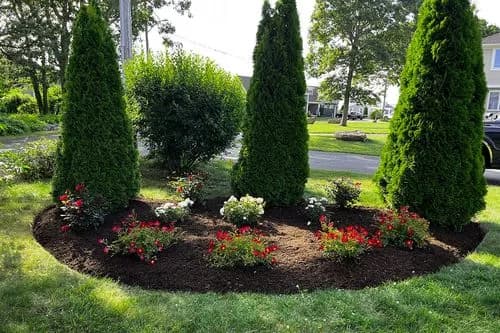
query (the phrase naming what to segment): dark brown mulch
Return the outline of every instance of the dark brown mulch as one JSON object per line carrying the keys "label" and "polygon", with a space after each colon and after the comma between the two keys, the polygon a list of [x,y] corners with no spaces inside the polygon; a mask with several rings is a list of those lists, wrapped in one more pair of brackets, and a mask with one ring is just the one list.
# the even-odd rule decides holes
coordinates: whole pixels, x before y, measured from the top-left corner
{"label": "dark brown mulch", "polygon": [[[275,208],[267,210],[260,227],[281,248],[276,253],[278,264],[272,267],[221,269],[209,267],[206,257],[208,243],[218,229],[230,230],[232,226],[219,218],[218,212],[224,199],[213,199],[206,202],[204,206],[194,208],[191,221],[180,225],[185,233],[182,241],[161,253],[155,266],[145,264],[134,257],[105,255],[97,242],[98,238],[113,239],[112,227],[133,210],[143,219],[153,218],[153,208],[158,204],[139,201],[133,201],[127,211],[107,217],[105,223],[98,231],[78,234],[71,232],[64,234],[59,231],[62,222],[57,208],[49,207],[36,217],[33,230],[36,240],[59,260],[75,270],[92,275],[110,277],[123,283],[147,288],[177,291],[217,292],[244,291],[270,293],[291,293],[307,290],[334,288],[357,289],[379,285],[388,281],[397,281],[437,271],[444,266],[456,263],[480,243],[484,235],[478,224],[472,223],[461,232],[452,232],[434,229],[428,247],[411,251],[392,247],[371,250],[354,262],[336,263],[323,258],[313,235],[318,226],[308,227],[298,208]],[[377,210],[364,208],[333,210],[333,219],[339,226],[354,225],[363,225],[371,231],[375,230]]]}

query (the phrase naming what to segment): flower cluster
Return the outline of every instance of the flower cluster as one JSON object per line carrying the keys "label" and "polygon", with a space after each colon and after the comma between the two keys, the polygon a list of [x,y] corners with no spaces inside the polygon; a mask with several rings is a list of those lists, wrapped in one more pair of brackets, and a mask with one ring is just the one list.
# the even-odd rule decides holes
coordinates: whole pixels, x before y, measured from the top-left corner
{"label": "flower cluster", "polygon": [[84,230],[92,228],[96,228],[104,222],[104,217],[106,213],[106,209],[102,198],[92,196],[84,184],[82,183],[76,185],[74,191],[66,190],[63,195],[59,196],[61,214],[65,223],[61,228],[61,232],[66,232],[71,229]]}
{"label": "flower cluster", "polygon": [[393,245],[412,249],[416,247],[423,247],[427,238],[429,237],[429,222],[415,213],[409,211],[409,207],[402,207],[398,212],[390,211],[382,213],[378,218],[380,234],[380,237],[384,245]]}
{"label": "flower cluster", "polygon": [[332,202],[337,206],[341,208],[349,207],[359,200],[359,197],[361,193],[361,183],[358,182],[354,183],[350,178],[340,177],[329,182],[325,187],[327,195]]}
{"label": "flower cluster", "polygon": [[335,228],[332,222],[328,221],[329,220],[322,215],[322,230],[317,231],[315,235],[320,243],[320,249],[326,257],[334,259],[339,261],[345,259],[356,258],[370,248],[382,247],[382,243],[376,234],[370,238],[368,232],[365,228],[358,226],[349,226],[345,228]]}
{"label": "flower cluster", "polygon": [[173,223],[169,225],[163,225],[158,221],[138,221],[136,216],[132,214],[126,220],[122,221],[120,225],[115,225],[112,230],[117,234],[117,238],[110,245],[106,239],[99,239],[98,242],[104,246],[103,251],[107,254],[131,254],[136,256],[142,261],[154,265],[157,260],[157,254],[173,244],[180,238],[180,233]]}
{"label": "flower cluster", "polygon": [[190,208],[194,202],[188,198],[183,201],[179,203],[173,203],[169,202],[155,209],[155,213],[158,218],[164,223],[175,222],[184,222],[187,217],[189,216],[190,212]]}
{"label": "flower cluster", "polygon": [[307,219],[308,225],[311,223],[315,223],[319,222],[319,218],[323,215],[324,215],[326,210],[325,206],[328,202],[327,198],[322,198],[318,199],[314,197],[312,197],[307,200],[307,204],[304,211],[305,211],[305,215]]}
{"label": "flower cluster", "polygon": [[204,187],[208,177],[207,173],[198,172],[200,173],[195,173],[189,174],[184,177],[179,177],[169,182],[169,186],[174,189],[182,198],[187,199],[189,198],[195,201],[199,201],[202,200]]}
{"label": "flower cluster", "polygon": [[237,197],[232,196],[225,202],[223,208],[221,208],[220,213],[223,216],[230,222],[238,226],[242,226],[247,225],[253,226],[257,224],[258,220],[264,213],[264,208],[265,204],[263,198],[255,198],[248,195],[239,199],[238,201]]}
{"label": "flower cluster", "polygon": [[276,263],[273,253],[279,249],[275,244],[270,244],[264,235],[259,231],[248,226],[240,227],[236,232],[217,231],[216,240],[210,240],[208,250],[209,256],[209,260],[212,266],[217,267],[252,266],[263,264],[267,265]]}

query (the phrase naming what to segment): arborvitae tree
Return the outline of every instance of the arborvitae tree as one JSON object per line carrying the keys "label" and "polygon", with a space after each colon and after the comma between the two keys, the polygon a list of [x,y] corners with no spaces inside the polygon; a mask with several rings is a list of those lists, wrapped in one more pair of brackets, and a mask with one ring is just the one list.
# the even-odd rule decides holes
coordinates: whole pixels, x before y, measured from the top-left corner
{"label": "arborvitae tree", "polygon": [[483,174],[483,159],[481,153],[481,144],[483,133],[483,117],[486,88],[480,35],[477,20],[468,0],[425,0],[420,11],[417,30],[409,47],[406,64],[401,79],[401,94],[391,125],[390,133],[382,154],[382,160],[376,178],[385,199],[390,205],[397,207],[406,205],[435,224],[459,229],[470,221],[474,215],[485,207],[486,184]]}
{"label": "arborvitae tree", "polygon": [[66,78],[66,92],[64,98],[64,108],[62,137],[58,155],[56,171],[53,182],[53,194],[55,198],[67,189],[73,189],[76,184],[85,183],[91,194],[102,195],[111,210],[126,206],[129,200],[137,194],[139,189],[138,154],[134,141],[130,122],[125,112],[122,84],[117,59],[117,55],[110,29],[103,19],[97,5],[92,4],[81,9],[74,26],[72,48]]}
{"label": "arborvitae tree", "polygon": [[243,130],[244,134],[243,145],[238,163],[234,167],[232,177],[233,191],[239,195],[247,194],[263,197],[269,204],[276,205],[294,204],[302,198],[309,171],[308,160],[308,138],[304,96],[306,89],[299,22],[295,0],[280,0],[274,11],[267,0],[264,4],[263,15],[257,35],[257,43],[254,53],[254,72],[248,95],[246,119]]}

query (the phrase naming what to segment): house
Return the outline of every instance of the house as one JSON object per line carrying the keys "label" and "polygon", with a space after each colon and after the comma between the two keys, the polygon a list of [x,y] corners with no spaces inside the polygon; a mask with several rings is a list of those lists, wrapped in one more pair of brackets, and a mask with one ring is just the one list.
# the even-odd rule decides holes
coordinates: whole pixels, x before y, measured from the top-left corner
{"label": "house", "polygon": [[[304,97],[306,101],[306,106],[305,110],[309,115],[318,116],[324,116],[331,117],[336,114],[338,102],[329,102],[321,101],[319,97],[319,87],[310,85],[311,86],[307,86],[307,90]],[[245,76],[239,76],[243,86],[248,92],[249,86],[250,88],[251,77]]]}
{"label": "house", "polygon": [[500,115],[500,32],[491,36],[484,38],[482,42],[483,46],[483,51],[486,79],[489,92],[488,93],[486,103],[486,113],[489,114],[493,113],[494,114]]}

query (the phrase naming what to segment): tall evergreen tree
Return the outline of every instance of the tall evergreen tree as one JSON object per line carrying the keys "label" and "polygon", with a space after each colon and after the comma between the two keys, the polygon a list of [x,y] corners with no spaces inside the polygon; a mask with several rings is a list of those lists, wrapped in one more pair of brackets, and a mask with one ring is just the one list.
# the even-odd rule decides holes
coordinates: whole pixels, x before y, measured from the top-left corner
{"label": "tall evergreen tree", "polygon": [[382,153],[381,165],[376,177],[385,200],[394,207],[408,205],[413,210],[421,214],[434,224],[460,229],[479,211],[485,207],[484,196],[486,192],[481,151],[484,105],[486,89],[480,34],[477,20],[468,0],[425,0],[419,14],[417,30],[410,45],[401,81],[401,94],[391,125],[390,135]]}
{"label": "tall evergreen tree", "polygon": [[302,198],[309,171],[308,160],[308,138],[305,108],[305,98],[306,86],[304,72],[304,61],[302,55],[302,40],[300,34],[300,25],[295,0],[280,0],[273,11],[268,1],[264,3],[261,23],[257,35],[257,43],[254,53],[254,72],[248,95],[247,112],[244,127],[244,139],[239,161],[233,169],[232,180],[233,190],[239,195],[249,194],[262,197],[269,203],[274,205],[293,204]]}
{"label": "tall evergreen tree", "polygon": [[129,200],[137,194],[139,189],[138,154],[135,146],[130,122],[125,112],[122,83],[118,66],[116,50],[109,27],[101,16],[101,12],[94,3],[81,9],[73,29],[73,43],[66,76],[66,92],[64,98],[64,111],[62,138],[53,185],[53,193],[55,197],[79,183],[85,183],[90,192],[104,197],[112,210],[126,206]]}

